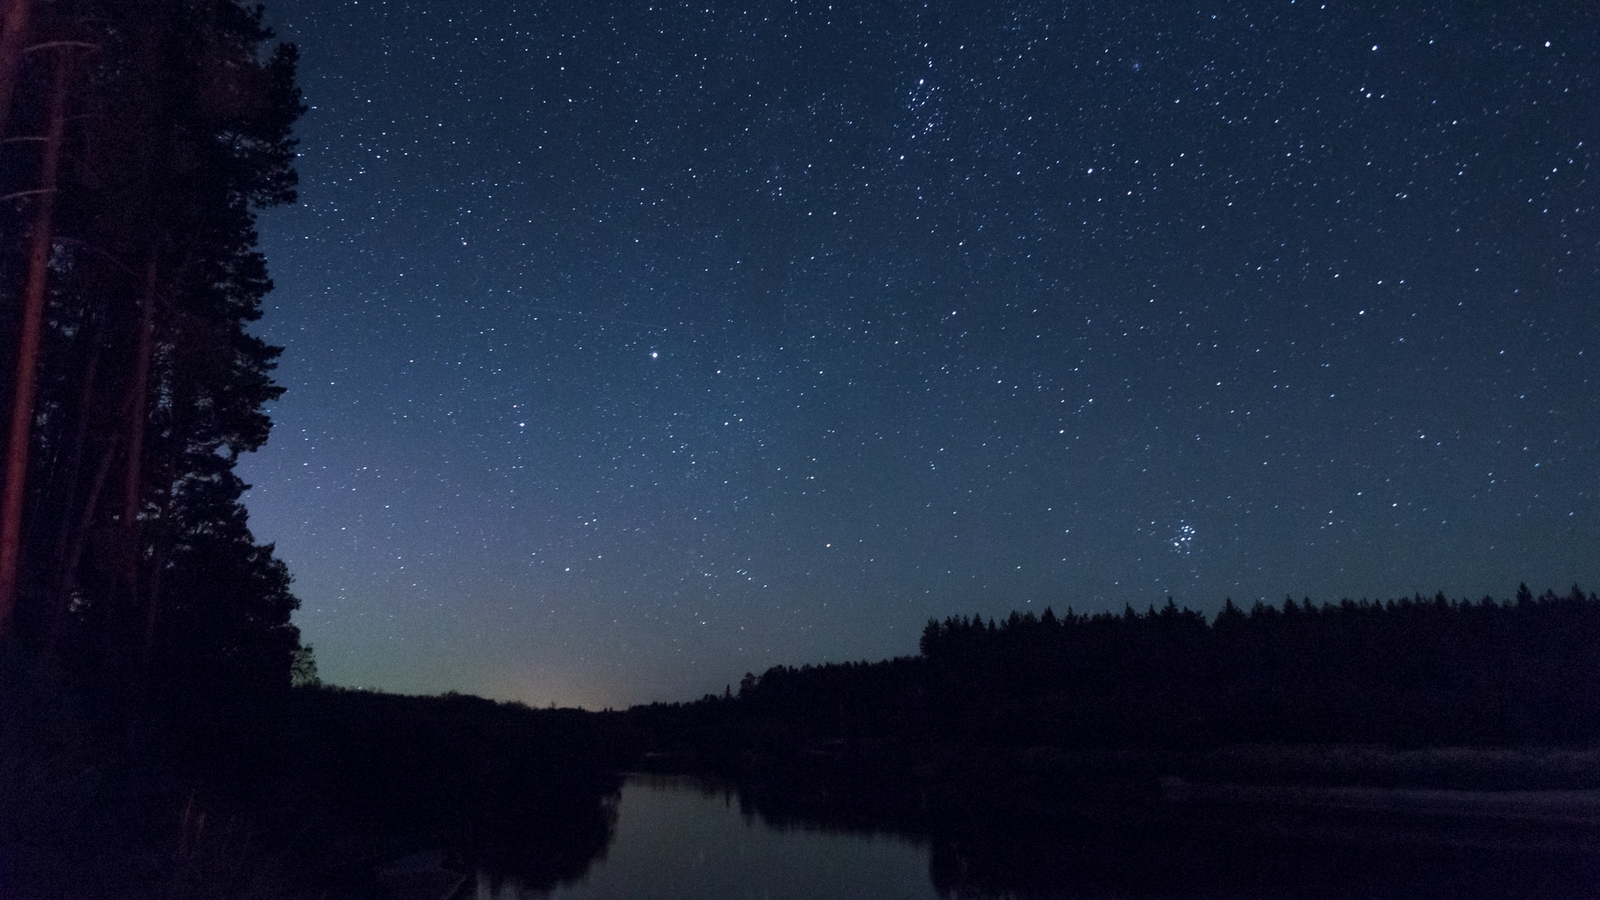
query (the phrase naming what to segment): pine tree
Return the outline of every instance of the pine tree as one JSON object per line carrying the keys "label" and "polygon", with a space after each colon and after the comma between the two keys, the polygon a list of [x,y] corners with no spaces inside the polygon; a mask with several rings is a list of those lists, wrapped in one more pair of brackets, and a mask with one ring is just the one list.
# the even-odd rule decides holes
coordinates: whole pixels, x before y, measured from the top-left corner
{"label": "pine tree", "polygon": [[[71,98],[70,165],[61,171],[50,241],[50,287],[45,302],[38,403],[29,420],[26,505],[15,632],[24,642],[85,669],[138,669],[161,683],[272,680],[287,684],[299,641],[288,617],[296,605],[283,564],[250,535],[240,498],[245,488],[233,470],[239,454],[261,446],[271,425],[261,407],[281,393],[270,377],[278,351],[247,332],[271,284],[256,244],[255,210],[294,199],[292,124],[301,111],[292,45],[262,53],[271,38],[259,10],[228,0],[41,3],[82,38],[88,70]],[[32,92],[19,92],[13,121],[41,120]],[[0,297],[18,296],[16,266],[0,267]],[[17,78],[37,80],[35,54],[27,54]],[[5,219],[5,243],[14,243],[14,217]]]}

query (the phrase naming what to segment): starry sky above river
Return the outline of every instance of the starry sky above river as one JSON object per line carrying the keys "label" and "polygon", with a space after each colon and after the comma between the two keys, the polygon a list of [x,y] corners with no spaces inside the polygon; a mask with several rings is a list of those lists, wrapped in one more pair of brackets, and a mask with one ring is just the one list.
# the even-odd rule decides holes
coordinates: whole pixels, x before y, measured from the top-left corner
{"label": "starry sky above river", "polygon": [[1494,594],[1600,584],[1600,9],[1581,4],[1127,3],[614,3],[274,0],[267,18],[302,50],[301,203],[262,215],[262,242],[277,285],[257,332],[284,347],[272,441],[241,465],[255,533],[279,546],[304,604],[296,617],[327,681],[407,692],[456,690],[530,702],[603,706],[697,697],[771,666],[912,654],[928,617],[1056,607],[1092,612],[1176,601],[1213,613],[1224,601]]}

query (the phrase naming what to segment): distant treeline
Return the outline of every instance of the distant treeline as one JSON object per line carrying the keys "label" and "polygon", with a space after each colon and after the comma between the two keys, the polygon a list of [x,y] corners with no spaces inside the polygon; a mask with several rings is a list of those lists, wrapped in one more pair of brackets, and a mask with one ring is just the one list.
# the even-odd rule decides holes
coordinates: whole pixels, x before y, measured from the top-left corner
{"label": "distant treeline", "polygon": [[1402,747],[1457,745],[1578,745],[1600,741],[1600,598],[1574,585],[1568,594],[1535,596],[1524,585],[1512,601],[1423,598],[1315,604],[1291,599],[1242,610],[1229,601],[1214,619],[1171,602],[1143,613],[1014,613],[1002,620],[958,616],[927,623],[917,656],[879,662],[772,668],[760,675],[747,674],[737,689],[693,703],[636,708],[629,716],[661,756],[721,770],[745,770],[769,760],[807,756],[820,763],[929,759],[956,747],[1193,749],[1240,743],[1382,743]]}
{"label": "distant treeline", "polygon": [[1566,597],[1550,592],[1536,599],[1524,585],[1513,602],[1450,600],[1444,597],[1317,604],[1286,599],[1281,608],[1258,602],[1247,614],[1228,601],[1214,620],[1171,602],[1142,614],[1016,614],[999,623],[975,617],[929,622],[921,641],[930,692],[958,713],[952,721],[1022,742],[1063,740],[1081,744],[1212,744],[1222,742],[1383,742],[1401,745],[1443,744],[1578,743],[1600,738],[1600,599],[1574,586]]}

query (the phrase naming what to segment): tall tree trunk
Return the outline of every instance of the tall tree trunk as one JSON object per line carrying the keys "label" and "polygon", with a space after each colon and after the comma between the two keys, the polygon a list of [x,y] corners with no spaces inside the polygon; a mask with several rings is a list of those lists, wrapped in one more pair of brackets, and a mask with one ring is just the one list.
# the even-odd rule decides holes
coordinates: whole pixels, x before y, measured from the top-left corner
{"label": "tall tree trunk", "polygon": [[0,20],[0,139],[6,135],[10,109],[17,77],[20,67],[24,39],[28,28],[28,22],[33,0],[0,0],[4,5],[3,16]]}
{"label": "tall tree trunk", "polygon": [[[128,439],[127,466],[120,523],[125,555],[122,560],[126,566],[122,576],[130,597],[136,604],[139,596],[139,563],[142,556],[138,515],[143,497],[144,477],[143,452],[148,410],[149,375],[154,349],[155,313],[157,300],[158,248],[152,244],[145,273],[137,347],[126,422]],[[142,668],[148,669],[156,616],[156,595],[152,589],[147,596],[141,647]]]}
{"label": "tall tree trunk", "polygon": [[149,686],[152,672],[156,626],[158,618],[161,583],[161,577],[166,561],[166,551],[158,546],[154,552],[146,589],[147,595],[146,615],[140,663],[140,670]]}
{"label": "tall tree trunk", "polygon": [[121,523],[126,531],[132,532],[136,529],[143,485],[143,451],[146,422],[148,414],[147,405],[149,373],[153,351],[157,277],[157,250],[152,246],[147,263],[141,300],[141,312],[129,407],[126,424],[128,439],[127,467],[124,488]]}
{"label": "tall tree trunk", "polygon": [[[91,410],[94,400],[101,349],[99,328],[87,328],[88,358],[85,366],[79,393],[77,421],[74,427],[69,458],[61,478],[61,523],[58,529],[56,547],[52,560],[56,581],[45,614],[45,656],[53,656],[65,619],[65,610],[75,585],[75,570],[82,543],[77,524],[82,517],[77,514],[84,461],[89,443]],[[98,496],[100,475],[87,493],[90,515]]]}
{"label": "tall tree trunk", "polygon": [[18,595],[22,523],[40,349],[48,272],[53,240],[53,215],[65,126],[71,51],[63,48],[57,54],[41,177],[41,188],[31,237],[22,313],[3,488],[0,492],[0,637],[10,632]]}
{"label": "tall tree trunk", "polygon": [[49,614],[44,649],[48,657],[55,653],[64,635],[73,592],[76,587],[76,575],[99,501],[100,494],[109,474],[118,449],[118,435],[113,434],[106,447],[92,479],[77,522],[71,524],[70,540],[61,554],[61,578]]}

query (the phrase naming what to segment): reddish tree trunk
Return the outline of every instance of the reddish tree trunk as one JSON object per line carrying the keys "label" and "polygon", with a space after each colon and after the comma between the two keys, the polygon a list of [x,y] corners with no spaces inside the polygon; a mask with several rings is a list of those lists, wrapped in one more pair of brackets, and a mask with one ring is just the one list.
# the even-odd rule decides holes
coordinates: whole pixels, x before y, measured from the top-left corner
{"label": "reddish tree trunk", "polygon": [[0,19],[0,137],[5,137],[16,77],[20,67],[23,41],[27,32],[32,0],[0,0],[3,5],[3,15]]}
{"label": "reddish tree trunk", "polygon": [[18,595],[23,508],[26,495],[26,482],[47,281],[53,237],[53,212],[64,133],[69,82],[69,51],[62,50],[57,57],[41,176],[41,191],[30,241],[27,275],[24,292],[3,490],[0,490],[0,636],[9,633]]}

